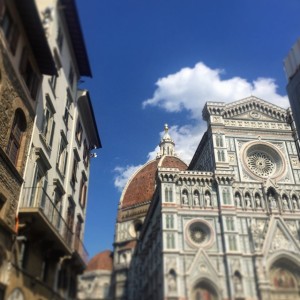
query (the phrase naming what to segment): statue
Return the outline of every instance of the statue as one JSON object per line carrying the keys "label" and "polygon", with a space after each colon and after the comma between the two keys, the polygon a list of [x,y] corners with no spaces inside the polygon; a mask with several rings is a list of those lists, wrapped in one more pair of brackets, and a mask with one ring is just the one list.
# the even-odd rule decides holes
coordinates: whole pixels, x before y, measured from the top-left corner
{"label": "statue", "polygon": [[236,207],[241,207],[241,199],[239,194],[236,194],[235,197],[235,203]]}
{"label": "statue", "polygon": [[261,201],[259,195],[256,195],[255,198],[255,203],[257,208],[261,208]]}
{"label": "statue", "polygon": [[268,198],[270,207],[272,209],[277,209],[277,204],[276,200],[271,193]]}
{"label": "statue", "polygon": [[187,196],[184,192],[182,195],[182,203],[186,205],[187,203],[188,205],[188,201]]}
{"label": "statue", "polygon": [[292,201],[293,208],[294,210],[298,209],[298,205],[297,200],[294,196],[293,198]]}
{"label": "statue", "polygon": [[208,193],[206,193],[204,199],[205,197],[205,207],[210,207],[211,205],[211,201],[210,194]]}
{"label": "statue", "polygon": [[286,210],[288,209],[288,202],[285,196],[282,201],[283,209]]}
{"label": "statue", "polygon": [[251,205],[251,200],[248,194],[245,196],[245,203],[246,207],[249,207],[250,209]]}
{"label": "statue", "polygon": [[194,205],[200,205],[199,197],[198,194],[195,194],[194,197]]}

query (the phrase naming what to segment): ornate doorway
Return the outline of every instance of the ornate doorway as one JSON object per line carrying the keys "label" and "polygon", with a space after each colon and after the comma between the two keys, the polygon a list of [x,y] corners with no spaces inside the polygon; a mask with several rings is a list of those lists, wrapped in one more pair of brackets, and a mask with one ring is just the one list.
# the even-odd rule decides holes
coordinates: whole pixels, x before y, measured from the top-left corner
{"label": "ornate doorway", "polygon": [[283,261],[279,261],[272,266],[270,272],[271,297],[272,300],[277,300],[281,299],[288,300],[300,300],[298,280],[299,280],[299,271],[297,266],[288,262]]}
{"label": "ornate doorway", "polygon": [[217,300],[218,298],[217,294],[214,288],[209,285],[209,284],[205,282],[201,282],[197,284],[193,290],[192,299],[193,300]]}

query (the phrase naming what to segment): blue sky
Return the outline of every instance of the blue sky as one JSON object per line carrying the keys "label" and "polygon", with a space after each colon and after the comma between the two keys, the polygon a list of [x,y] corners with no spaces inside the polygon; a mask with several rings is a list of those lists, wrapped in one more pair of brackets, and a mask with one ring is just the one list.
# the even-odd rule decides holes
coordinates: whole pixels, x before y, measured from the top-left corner
{"label": "blue sky", "polygon": [[284,107],[288,105],[285,88],[286,80],[282,62],[290,49],[300,35],[300,0],[218,0],[213,1],[185,0],[76,0],[93,74],[92,80],[87,78],[79,87],[89,88],[103,148],[97,151],[98,157],[92,159],[91,173],[85,235],[85,244],[91,257],[98,252],[112,247],[117,208],[122,188],[128,177],[136,168],[155,156],[163,127],[165,123],[169,124],[171,134],[177,146],[177,153],[188,162],[201,138],[206,125],[201,118],[202,109],[205,101],[221,101],[230,102],[249,96],[254,95]]}

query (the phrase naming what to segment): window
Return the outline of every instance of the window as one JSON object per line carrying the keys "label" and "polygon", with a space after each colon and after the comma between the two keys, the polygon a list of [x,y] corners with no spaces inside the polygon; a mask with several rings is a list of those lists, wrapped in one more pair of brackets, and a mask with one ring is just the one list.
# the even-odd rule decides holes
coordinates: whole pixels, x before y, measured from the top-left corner
{"label": "window", "polygon": [[167,186],[165,189],[165,202],[173,202],[172,192],[172,188],[170,187],[168,188]]}
{"label": "window", "polygon": [[216,146],[219,147],[223,147],[223,139],[221,135],[217,135],[216,138]]}
{"label": "window", "polygon": [[56,91],[57,77],[56,75],[52,75],[50,79],[49,78],[49,83],[51,88],[54,95],[55,97],[56,95]]}
{"label": "window", "polygon": [[229,246],[229,250],[232,251],[236,251],[237,249],[237,245],[236,236],[232,235],[230,235],[228,236]]}
{"label": "window", "polygon": [[42,133],[44,140],[48,146],[52,146],[53,139],[54,135],[55,126],[54,115],[55,112],[53,106],[49,103],[52,103],[50,101],[46,101],[46,106],[44,112],[44,116],[42,129]]}
{"label": "window", "polygon": [[226,217],[226,226],[227,230],[232,231],[234,231],[235,230],[234,221],[233,217]]}
{"label": "window", "polygon": [[83,132],[82,126],[80,121],[78,121],[77,124],[75,136],[76,136],[76,139],[79,144],[80,145],[81,145]]}
{"label": "window", "polygon": [[166,228],[174,228],[174,215],[171,214],[167,214],[166,217]]}
{"label": "window", "polygon": [[[4,205],[7,200],[5,196],[1,193],[0,194],[0,211],[1,213],[1,209],[2,209]],[[1,266],[1,249],[0,251],[0,268]]]}
{"label": "window", "polygon": [[12,162],[16,165],[17,165],[20,150],[22,141],[23,135],[26,129],[26,121],[25,116],[22,110],[18,108],[15,112],[14,118],[10,135],[6,152]]}
{"label": "window", "polygon": [[74,154],[73,163],[71,179],[71,185],[74,189],[75,185],[76,181],[77,183],[77,175],[78,163],[80,160],[78,153],[76,149],[74,149]]}
{"label": "window", "polygon": [[81,207],[84,208],[86,203],[87,187],[87,178],[85,174],[83,173],[85,172],[83,172],[80,184],[79,197],[79,202]]}
{"label": "window", "polygon": [[48,262],[47,258],[44,258],[43,262],[42,260],[41,269],[41,273],[40,277],[42,281],[47,282],[47,278],[49,266],[49,260]]}
{"label": "window", "polygon": [[63,204],[63,196],[65,193],[63,186],[60,181],[59,179],[55,178],[53,180],[53,185],[55,186],[54,191],[54,196],[53,201],[51,201],[52,206],[53,208],[53,212],[50,220],[59,233],[61,233],[62,220],[63,220],[62,216]]}
{"label": "window", "polygon": [[86,140],[86,138],[83,143],[84,146],[83,151],[83,161],[85,166],[87,167],[89,162],[89,150]]}
{"label": "window", "polygon": [[33,100],[35,100],[37,93],[39,84],[39,80],[38,77],[34,71],[28,57],[28,50],[24,47],[22,54],[20,64],[20,72],[28,89]]}
{"label": "window", "polygon": [[72,66],[70,65],[69,73],[68,78],[71,88],[72,87],[74,82],[74,71]]}
{"label": "window", "polygon": [[81,237],[82,226],[83,220],[81,216],[79,214],[77,221],[75,232],[75,248],[78,249],[80,245]]}
{"label": "window", "polygon": [[231,200],[230,202],[230,197],[229,190],[226,188],[224,188],[222,192],[223,199],[223,203],[226,204],[230,204]]}
{"label": "window", "polygon": [[29,245],[28,241],[22,240],[20,243],[20,250],[18,258],[18,264],[20,268],[25,269],[26,269],[29,256]]}
{"label": "window", "polygon": [[69,206],[68,206],[66,222],[67,223],[65,229],[65,237],[68,244],[69,245],[71,245],[73,233],[74,218],[75,212],[75,206],[74,201],[71,196],[70,198],[69,196]]}
{"label": "window", "polygon": [[53,217],[52,222],[55,227],[60,231],[61,224],[62,220],[62,215],[61,217],[63,205],[62,204],[62,199],[63,195],[62,195],[61,191],[60,191],[56,189],[55,191],[54,200],[54,206]]}
{"label": "window", "polygon": [[63,132],[61,132],[62,134],[60,143],[59,148],[57,160],[57,167],[61,175],[65,175],[67,163],[68,154],[67,149],[67,145],[68,143],[66,138]]}
{"label": "window", "polygon": [[56,39],[59,50],[62,51],[63,43],[63,35],[62,30],[60,27],[58,30],[57,39]]}
{"label": "window", "polygon": [[68,129],[68,124],[70,113],[71,103],[72,105],[72,99],[69,91],[67,91],[67,97],[66,102],[65,109],[63,117],[63,119]]}
{"label": "window", "polygon": [[29,200],[28,206],[31,207],[40,207],[44,209],[46,206],[47,196],[46,192],[48,183],[47,178],[45,175],[37,165],[36,168],[33,180],[32,187],[32,191],[31,196]]}
{"label": "window", "polygon": [[217,151],[218,161],[225,161],[225,154],[223,150],[219,150]]}
{"label": "window", "polygon": [[166,239],[167,245],[167,249],[174,249],[175,247],[175,237],[173,233],[167,233]]}
{"label": "window", "polygon": [[10,12],[6,9],[4,15],[3,14],[2,25],[3,31],[6,38],[10,47],[11,51],[13,54],[14,55],[16,51],[18,39],[19,37],[19,31],[11,16]]}

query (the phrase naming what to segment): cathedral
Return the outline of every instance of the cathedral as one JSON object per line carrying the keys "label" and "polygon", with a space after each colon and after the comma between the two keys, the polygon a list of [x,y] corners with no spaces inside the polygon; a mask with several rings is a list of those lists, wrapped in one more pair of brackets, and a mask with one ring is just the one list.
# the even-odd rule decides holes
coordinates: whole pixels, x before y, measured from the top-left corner
{"label": "cathedral", "polygon": [[123,191],[119,202],[113,251],[100,253],[91,260],[86,271],[79,279],[78,299],[159,300],[217,300],[300,299],[300,169],[297,140],[290,111],[252,96],[232,103],[207,102],[203,110],[203,118],[207,123],[207,128],[189,165],[176,155],[174,142],[168,132],[167,125],[160,143],[160,151],[155,159],[148,162],[133,174]]}

